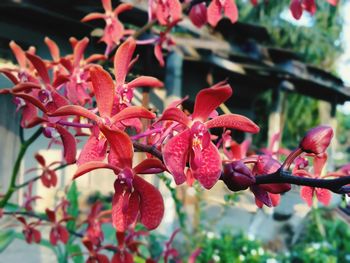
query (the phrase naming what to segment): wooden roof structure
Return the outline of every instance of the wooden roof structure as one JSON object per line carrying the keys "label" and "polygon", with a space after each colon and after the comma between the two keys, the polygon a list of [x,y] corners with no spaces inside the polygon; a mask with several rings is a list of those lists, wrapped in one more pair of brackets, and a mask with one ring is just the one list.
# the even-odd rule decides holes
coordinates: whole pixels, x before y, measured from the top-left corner
{"label": "wooden roof structure", "polygon": [[[298,93],[335,104],[341,104],[350,99],[350,88],[346,87],[341,79],[324,70],[302,62],[300,55],[288,50],[268,46],[270,38],[268,31],[264,27],[243,23],[232,24],[227,20],[222,20],[213,32],[206,29],[196,29],[186,18],[175,30],[182,33],[174,34],[174,39],[177,44],[177,49],[183,54],[183,84],[189,79],[199,85],[181,88],[187,93],[195,93],[201,88],[207,87],[204,76],[202,81],[198,79],[198,74],[212,73],[216,81],[228,78],[239,98],[240,108],[250,104],[253,95],[257,95],[269,89],[283,89]],[[104,26],[103,21],[98,21],[94,24],[81,23],[80,19],[88,13],[98,10],[102,11],[99,1],[93,0],[62,0],[58,1],[36,0],[1,0],[0,9],[2,15],[0,19],[0,57],[8,58],[12,57],[8,44],[11,39],[26,47],[33,45],[38,46],[38,54],[44,56],[48,49],[44,47],[43,38],[47,35],[57,41],[64,53],[71,49],[67,40],[71,36],[81,37],[89,35],[96,26]],[[146,6],[138,3],[136,7],[120,16],[121,21],[137,26],[142,26],[148,21]],[[150,69],[143,69],[148,73],[164,79],[165,70],[155,65]],[[146,53],[140,60],[155,59],[148,47],[140,47],[138,51]],[[89,46],[89,52],[96,51],[103,53],[103,44],[95,43]],[[118,4],[117,0],[113,2],[114,6]],[[146,33],[145,38],[150,37]],[[194,76],[186,76],[190,74]]]}

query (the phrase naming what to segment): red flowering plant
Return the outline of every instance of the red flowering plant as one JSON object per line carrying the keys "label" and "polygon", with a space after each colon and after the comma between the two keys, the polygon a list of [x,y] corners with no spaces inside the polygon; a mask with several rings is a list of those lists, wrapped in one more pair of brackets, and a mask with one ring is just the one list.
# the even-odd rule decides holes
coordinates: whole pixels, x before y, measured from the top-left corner
{"label": "red flowering plant", "polygon": [[[309,131],[294,151],[276,150],[273,143],[280,139],[277,134],[269,147],[260,151],[250,149],[251,139],[238,144],[230,135],[236,131],[254,134],[259,132],[259,126],[245,116],[231,113],[220,115],[218,108],[230,98],[234,90],[226,80],[199,91],[195,98],[193,111],[183,110],[181,106],[188,97],[172,103],[162,112],[157,115],[148,109],[148,105],[136,106],[135,96],[137,88],[160,88],[164,85],[162,81],[152,76],[137,76],[134,66],[138,61],[138,56],[133,57],[138,45],[153,45],[155,58],[161,66],[166,66],[163,51],[176,45],[172,38],[172,31],[188,16],[195,26],[200,27],[207,23],[215,27],[224,15],[233,23],[238,20],[238,10],[234,0],[193,1],[161,0],[149,1],[149,20],[145,26],[139,29],[127,29],[119,19],[119,15],[131,9],[132,5],[123,3],[113,8],[110,0],[102,0],[104,13],[91,13],[82,18],[83,23],[102,18],[106,23],[101,40],[106,45],[105,54],[94,54],[86,58],[84,54],[89,42],[88,37],[80,40],[71,37],[72,54],[62,55],[59,47],[51,38],[44,38],[52,59],[44,59],[35,54],[35,48],[25,51],[13,41],[9,44],[19,65],[17,68],[2,68],[0,73],[12,82],[13,87],[1,90],[1,94],[12,96],[17,112],[21,114],[20,133],[21,147],[12,172],[8,189],[0,197],[0,216],[14,216],[22,225],[24,239],[29,243],[41,243],[49,241],[62,262],[71,257],[85,257],[85,262],[133,262],[138,256],[147,262],[157,262],[162,258],[166,262],[172,259],[180,260],[180,253],[172,246],[177,230],[158,255],[144,255],[140,247],[147,246],[144,241],[161,223],[166,210],[162,190],[154,183],[156,178],[164,178],[163,173],[169,173],[177,186],[186,183],[202,191],[210,189],[222,181],[230,191],[240,191],[248,189],[252,192],[258,207],[278,205],[281,195],[291,189],[291,185],[301,185],[301,196],[310,205],[315,195],[324,205],[329,204],[330,192],[345,194],[349,192],[350,177],[348,165],[334,172],[321,172],[326,160],[325,156],[333,135],[333,130],[326,126],[319,126]],[[84,214],[79,204],[77,187],[85,174],[94,170],[100,176],[100,169],[107,169],[114,178],[114,184],[110,186],[112,197],[108,204],[98,201]],[[20,167],[27,150],[42,134],[49,139],[48,146],[54,143],[63,150],[61,161],[48,164],[44,155],[34,154],[39,167],[27,172],[40,171],[38,176],[19,182]],[[69,165],[77,165],[71,175],[74,180],[69,189],[62,191],[66,197],[53,210],[49,209],[44,196],[33,193],[39,178],[45,188],[56,189],[61,179],[57,171]],[[315,1],[298,1],[292,0],[291,11],[297,19],[304,10],[315,13]],[[21,188],[26,188],[23,203],[15,208],[9,199]],[[138,39],[144,32],[156,25],[150,39]],[[187,261],[193,263],[202,250],[197,247]],[[146,153],[136,165],[136,151]],[[43,204],[45,213],[36,211],[36,204]],[[223,131],[222,136],[214,136],[214,129]],[[280,154],[287,156],[284,160],[278,160]],[[259,5],[260,1],[251,1],[253,6]],[[109,68],[111,56],[114,63]],[[82,149],[77,157],[77,147]],[[108,226],[114,230],[105,231]],[[106,238],[111,233],[114,238]],[[33,133],[31,128],[38,128]]]}

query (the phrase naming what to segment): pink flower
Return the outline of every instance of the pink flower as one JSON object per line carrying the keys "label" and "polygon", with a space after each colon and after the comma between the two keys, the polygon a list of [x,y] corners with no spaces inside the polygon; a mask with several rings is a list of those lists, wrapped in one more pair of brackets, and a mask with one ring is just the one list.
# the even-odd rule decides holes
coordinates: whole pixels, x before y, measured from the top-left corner
{"label": "pink flower", "polygon": [[23,230],[23,234],[27,243],[30,244],[34,242],[35,243],[40,243],[41,239],[41,233],[36,229],[34,228],[39,225],[40,225],[41,221],[33,222],[28,224],[25,219],[24,217],[17,217],[17,220],[21,222],[22,223],[24,228]]}
{"label": "pink flower", "polygon": [[53,211],[47,208],[45,211],[48,218],[52,225],[53,225],[50,232],[50,243],[55,246],[57,245],[58,241],[60,241],[65,244],[68,242],[69,238],[69,233],[65,226],[64,227],[61,223],[65,222],[72,219],[71,217],[64,217],[58,221],[57,222],[55,210]]}
{"label": "pink flower", "polygon": [[208,19],[208,23],[212,26],[215,27],[221,19],[222,18],[222,14],[223,12],[225,16],[229,18],[232,23],[234,23],[238,21],[238,10],[236,5],[235,0],[212,0],[208,7],[207,14]]}
{"label": "pink flower", "polygon": [[[207,120],[209,116],[220,104],[225,102],[232,95],[232,90],[230,86],[224,82],[220,82],[214,86],[200,91],[197,96],[195,102],[194,111],[191,119],[178,108],[169,108],[165,110],[159,121],[168,120],[172,120],[184,125],[184,130],[169,140],[163,147],[163,152],[164,162],[168,169],[175,179],[176,184],[183,184],[187,179],[191,182],[193,177],[198,180],[204,188],[210,189],[216,183],[220,176],[221,172],[221,158],[217,148],[211,141],[209,130],[210,128],[223,127],[235,129],[247,132],[258,133],[259,127],[249,119],[241,115],[233,114],[227,114],[215,117],[211,120]],[[186,176],[184,171],[188,161],[190,166]]]}
{"label": "pink flower", "polygon": [[141,223],[149,230],[155,229],[160,224],[164,211],[164,206],[162,197],[159,191],[152,185],[137,174],[149,173],[150,170],[158,170],[158,172],[164,171],[164,167],[158,159],[146,159],[132,169],[133,149],[132,142],[127,134],[119,130],[112,130],[105,125],[101,125],[100,129],[111,145],[111,152],[109,156],[109,164],[95,161],[82,164],[76,172],[74,178],[76,178],[92,170],[104,168],[113,170],[117,177],[114,184],[115,191],[112,204],[112,221],[114,226],[118,232],[123,232],[139,218]]}
{"label": "pink flower", "polygon": [[36,201],[37,199],[41,199],[41,197],[37,195],[35,196],[32,195],[32,190],[33,182],[32,182],[28,185],[28,189],[27,191],[24,195],[24,199],[23,206],[25,210],[29,212],[33,211],[32,203]]}
{"label": "pink flower", "polygon": [[110,210],[104,211],[102,211],[102,203],[98,201],[94,203],[86,220],[87,226],[86,232],[88,238],[94,245],[98,245],[102,243],[104,236],[102,229],[102,223],[108,222],[108,218],[103,217],[110,214],[111,212]]}
{"label": "pink flower", "polygon": [[118,15],[132,8],[132,4],[123,3],[117,6],[114,10],[112,9],[111,0],[102,0],[102,4],[105,11],[104,15],[103,13],[91,13],[85,16],[81,21],[86,22],[97,19],[104,19],[106,24],[104,31],[103,37],[101,39],[107,46],[105,53],[107,56],[115,46],[117,46],[124,35],[130,33],[130,31],[125,30],[124,26],[119,20]]}
{"label": "pink flower", "polygon": [[165,26],[170,24],[181,19],[182,15],[182,10],[181,3],[177,0],[149,0],[149,10],[150,20],[152,20],[156,18],[161,25]]}
{"label": "pink flower", "polygon": [[[97,115],[83,107],[76,105],[67,105],[60,108],[58,110],[51,114],[51,116],[63,116],[72,115],[81,116],[93,121],[92,128],[92,133],[84,146],[80,155],[77,161],[78,165],[90,161],[100,161],[104,159],[106,154],[107,148],[106,140],[100,131],[99,126],[101,124],[105,124],[111,126],[117,125],[118,122],[121,122],[127,119],[136,118],[144,118],[151,119],[155,117],[155,115],[143,107],[136,106],[132,106],[125,108],[116,114],[112,116],[113,107],[115,100],[115,86],[111,77],[108,72],[101,67],[95,66],[90,68],[90,76],[96,100],[99,115]],[[121,68],[123,64],[122,61],[120,62]]]}
{"label": "pink flower", "polygon": [[[311,207],[312,205],[314,196],[316,196],[317,200],[326,206],[329,205],[331,198],[331,194],[330,190],[322,188],[311,187],[307,186],[302,186],[301,189],[300,194],[302,199]],[[293,173],[296,175],[318,179],[316,178],[324,178],[330,176],[328,175],[322,176],[322,171],[327,160],[327,154],[322,154],[324,155],[315,156],[314,159],[314,172],[310,173],[304,170],[297,170]]]}

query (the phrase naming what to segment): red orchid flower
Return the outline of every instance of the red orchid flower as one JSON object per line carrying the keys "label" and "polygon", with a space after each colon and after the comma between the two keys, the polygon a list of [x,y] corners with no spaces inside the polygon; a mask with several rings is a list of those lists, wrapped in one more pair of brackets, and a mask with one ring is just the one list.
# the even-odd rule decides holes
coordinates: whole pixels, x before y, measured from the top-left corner
{"label": "red orchid flower", "polygon": [[107,58],[103,55],[99,54],[93,54],[84,60],[84,52],[89,42],[89,39],[85,37],[79,41],[71,38],[71,42],[74,42],[73,47],[73,54],[60,59],[60,64],[64,68],[65,72],[65,76],[68,80],[63,87],[65,92],[66,97],[74,104],[83,106],[88,103],[92,103],[90,86],[89,79],[89,67],[92,65],[89,63],[99,60],[103,60]]}
{"label": "red orchid flower", "polygon": [[92,128],[92,133],[87,142],[84,146],[78,159],[76,164],[80,165],[86,162],[93,161],[100,161],[104,159],[106,154],[107,148],[106,139],[100,131],[99,126],[101,124],[105,124],[111,126],[117,125],[120,121],[122,128],[125,120],[133,118],[144,118],[151,119],[155,118],[155,114],[140,106],[130,106],[122,110],[116,114],[112,116],[115,93],[115,86],[109,73],[99,66],[90,67],[90,76],[96,100],[99,116],[85,108],[77,105],[67,105],[60,108],[49,116],[59,116],[74,115],[84,117],[93,121]]}
{"label": "red orchid flower", "polygon": [[225,16],[229,18],[232,23],[234,23],[238,21],[238,10],[236,5],[235,0],[212,0],[208,7],[207,12],[208,22],[211,26],[215,27],[222,17],[223,12]]}
{"label": "red orchid flower", "polygon": [[41,167],[39,168],[35,168],[29,169],[26,173],[38,170],[42,170],[42,173],[40,178],[44,186],[48,188],[53,187],[55,187],[57,183],[57,175],[54,169],[51,168],[56,165],[62,163],[60,162],[53,162],[48,165],[46,165],[46,163],[45,159],[41,154],[37,153],[35,154],[35,158]]}
{"label": "red orchid flower", "polygon": [[82,242],[87,249],[89,253],[89,256],[85,262],[88,263],[108,263],[110,262],[107,256],[103,254],[102,253],[101,255],[100,250],[105,248],[104,247],[99,245],[94,246],[93,242],[87,238],[83,238]]}
{"label": "red orchid flower", "polygon": [[[26,57],[26,52],[18,45],[13,41],[11,41],[9,45],[18,63],[19,67],[18,69],[1,68],[0,73],[4,74],[12,83],[16,85],[20,82],[36,82],[36,79],[32,76],[33,74],[34,69],[32,65],[31,65]],[[27,51],[27,52],[31,54],[35,54],[35,48],[31,46]]]}
{"label": "red orchid flower", "polygon": [[57,245],[58,241],[60,241],[65,244],[68,242],[69,238],[69,233],[65,226],[64,227],[61,223],[71,220],[72,218],[68,216],[69,217],[64,217],[58,221],[57,220],[56,216],[56,212],[51,210],[47,208],[45,211],[49,220],[53,226],[52,227],[50,233],[50,243],[55,246]]}
{"label": "red orchid flower", "polygon": [[34,182],[30,182],[28,186],[28,188],[27,192],[24,193],[24,199],[23,206],[25,210],[29,212],[33,211],[32,203],[36,201],[37,199],[41,199],[41,197],[37,195],[35,196],[32,195],[32,187]]}
{"label": "red orchid flower", "polygon": [[150,20],[157,19],[160,25],[166,26],[174,22],[174,21],[178,21],[181,19],[182,15],[182,10],[181,3],[177,0],[149,0],[148,4]]}
{"label": "red orchid flower", "polygon": [[34,105],[35,107],[43,112],[43,116],[39,117],[36,112],[30,111],[31,114],[37,114],[29,117],[34,121],[30,125],[26,124],[27,128],[40,124],[44,127],[44,136],[51,137],[52,130],[56,130],[61,137],[64,148],[64,156],[68,164],[75,162],[76,146],[75,138],[60,124],[61,118],[51,118],[47,115],[50,111],[54,111],[60,107],[68,104],[68,101],[55,90],[55,85],[60,85],[60,83],[53,81],[52,85],[47,67],[43,60],[37,56],[26,52],[26,57],[32,64],[36,71],[36,82],[29,82],[19,83],[11,89],[2,90],[2,93],[9,93],[13,95],[26,103]]}
{"label": "red orchid flower", "polygon": [[130,37],[124,43],[120,45],[114,57],[114,70],[116,89],[115,87],[116,98],[115,106],[119,111],[129,106],[133,97],[133,90],[138,87],[160,88],[165,84],[156,78],[149,76],[141,76],[136,78],[127,84],[126,79],[129,69],[133,66],[137,59],[133,59],[133,55],[136,47],[136,41]]}
{"label": "red orchid flower", "polygon": [[[223,151],[225,155],[230,161],[234,161],[244,159],[246,156],[247,158],[248,150],[251,144],[251,140],[247,139],[245,140],[241,143],[240,144],[233,140],[232,139],[230,130],[226,130],[222,135],[222,145]],[[230,150],[227,149],[230,148]]]}
{"label": "red orchid flower", "polygon": [[40,243],[41,239],[41,233],[34,227],[38,227],[36,226],[40,225],[41,221],[40,220],[35,222],[27,223],[25,218],[23,217],[16,217],[16,219],[22,223],[24,228],[23,230],[23,234],[27,243],[30,244],[34,242],[35,243]]}
{"label": "red orchid flower", "polygon": [[124,35],[132,33],[129,31],[125,30],[124,26],[119,20],[118,15],[132,8],[132,4],[123,3],[119,5],[113,10],[112,7],[111,0],[102,0],[102,4],[105,11],[104,15],[103,13],[91,13],[85,16],[81,21],[86,22],[97,19],[104,19],[106,24],[103,35],[101,39],[107,46],[105,53],[106,57],[115,46],[119,45],[120,41]]}
{"label": "red orchid flower", "polygon": [[[306,186],[302,186],[301,188],[300,195],[303,200],[311,207],[313,203],[313,198],[316,197],[319,202],[326,206],[329,205],[332,196],[330,190],[322,188],[312,187]],[[322,175],[322,171],[326,163],[327,159],[327,155],[325,152],[324,154],[315,156],[313,165],[314,169],[313,173],[308,172],[305,170],[297,170],[295,171],[295,175],[304,176],[302,177],[319,178],[325,178],[330,176],[333,174]]]}
{"label": "red orchid flower", "polygon": [[115,194],[114,192],[112,207],[112,221],[114,226],[118,232],[124,232],[129,226],[134,224],[139,216],[141,224],[150,230],[154,229],[160,224],[164,211],[164,206],[162,197],[159,191],[152,185],[139,176],[137,174],[152,173],[156,173],[164,171],[164,167],[158,159],[146,159],[132,169],[133,151],[133,146],[130,137],[122,131],[118,130],[112,130],[105,125],[101,125],[101,130],[111,146],[111,152],[108,164],[101,162],[93,162],[85,163],[79,166],[73,178],[77,178],[86,173],[92,170],[103,168],[113,170],[117,177],[114,184]]}
{"label": "red orchid flower", "polygon": [[[290,6],[290,10],[294,18],[298,20],[300,19],[302,15],[304,10],[308,12],[312,15],[314,15],[317,10],[316,0],[291,0]],[[327,0],[331,5],[336,6],[337,4],[337,0],[336,1],[332,0]]]}
{"label": "red orchid flower", "polygon": [[[203,187],[210,189],[216,183],[220,176],[221,172],[221,158],[217,148],[211,141],[209,130],[210,128],[221,127],[236,129],[247,132],[257,133],[260,129],[256,124],[244,116],[235,114],[225,114],[206,121],[210,114],[230,97],[232,93],[231,87],[225,82],[221,82],[214,86],[200,91],[197,96],[195,102],[194,111],[191,119],[178,108],[169,108],[165,110],[159,121],[168,120],[172,120],[182,124],[185,126],[184,130],[179,134],[170,139],[163,147],[163,152],[164,162],[169,171],[173,176],[177,185],[184,183],[187,179],[192,180],[192,177],[198,180]],[[187,171],[188,178],[184,171],[188,160],[191,168]]]}
{"label": "red orchid flower", "polygon": [[161,67],[164,67],[165,63],[162,50],[163,47],[169,50],[171,46],[174,46],[175,44],[174,40],[171,37],[169,33],[171,30],[179,21],[177,20],[170,24],[165,30],[160,32],[158,40],[155,42],[154,49],[154,54],[159,63]]}
{"label": "red orchid flower", "polygon": [[112,212],[109,210],[105,211],[101,210],[103,209],[103,205],[102,203],[98,201],[98,202],[94,203],[86,220],[87,224],[87,226],[86,233],[89,240],[95,245],[100,245],[104,238],[104,235],[101,227],[102,223],[108,222],[110,220],[104,217],[104,216],[108,215]]}

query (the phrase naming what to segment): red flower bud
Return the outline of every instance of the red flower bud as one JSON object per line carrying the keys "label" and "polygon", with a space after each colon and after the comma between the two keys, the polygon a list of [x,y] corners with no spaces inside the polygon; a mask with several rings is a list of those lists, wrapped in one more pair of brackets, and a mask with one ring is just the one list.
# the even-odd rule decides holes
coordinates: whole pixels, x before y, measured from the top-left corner
{"label": "red flower bud", "polygon": [[308,153],[312,153],[318,155],[324,153],[329,145],[333,136],[333,131],[331,127],[327,126],[319,126],[309,130],[300,143],[299,147],[305,152]]}
{"label": "red flower bud", "polygon": [[235,161],[231,163],[229,163],[224,165],[224,169],[223,180],[224,182],[231,191],[238,191],[247,189],[247,188],[255,183],[255,177],[253,176],[251,171],[243,162],[239,161]]}

